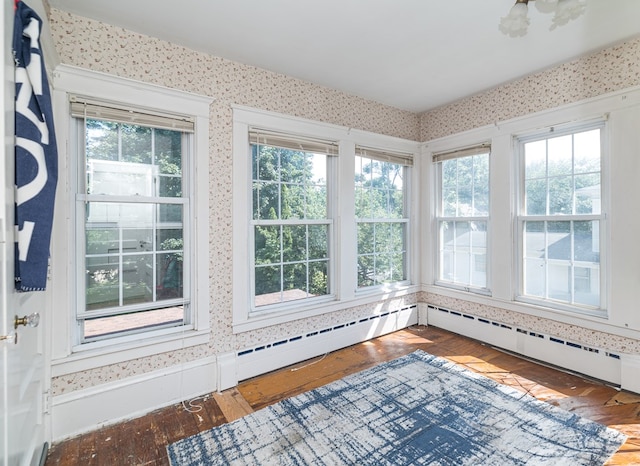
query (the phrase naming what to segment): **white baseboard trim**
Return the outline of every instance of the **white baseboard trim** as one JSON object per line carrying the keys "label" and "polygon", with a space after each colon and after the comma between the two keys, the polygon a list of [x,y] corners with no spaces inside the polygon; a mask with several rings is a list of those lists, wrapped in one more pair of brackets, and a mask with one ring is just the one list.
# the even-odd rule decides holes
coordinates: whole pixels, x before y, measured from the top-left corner
{"label": "white baseboard trim", "polygon": [[230,380],[234,376],[240,381],[315,357],[413,325],[418,323],[418,313],[417,304],[405,308],[337,325],[317,331],[307,333],[264,345],[237,352],[236,366],[219,366],[220,370],[234,371],[235,373],[220,378]]}
{"label": "white baseboard trim", "polygon": [[157,409],[210,393],[216,390],[216,357],[208,357],[199,360],[148,373],[53,397],[51,401],[51,436],[53,441],[59,441],[109,425],[141,416]]}
{"label": "white baseboard trim", "polygon": [[[428,306],[427,312],[429,325],[452,331],[518,354],[618,385],[625,389],[638,392],[640,388],[638,374],[640,370],[640,359],[632,360],[626,355],[610,352],[604,349],[591,347],[559,337],[535,332],[525,328],[510,325],[459,311]],[[627,360],[626,368],[620,363]]]}

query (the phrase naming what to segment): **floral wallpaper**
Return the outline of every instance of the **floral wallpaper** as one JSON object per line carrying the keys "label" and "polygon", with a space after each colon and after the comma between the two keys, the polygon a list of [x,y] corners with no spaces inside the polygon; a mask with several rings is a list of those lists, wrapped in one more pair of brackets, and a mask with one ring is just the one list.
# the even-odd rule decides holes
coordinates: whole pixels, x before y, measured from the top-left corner
{"label": "floral wallpaper", "polygon": [[427,141],[521,116],[575,102],[640,84],[640,38],[602,50],[593,54],[520,79],[425,113],[421,115],[420,141]]}
{"label": "floral wallpaper", "polygon": [[[75,15],[52,9],[49,20],[54,42],[62,63],[213,97],[210,113],[210,283],[210,299],[212,336],[210,345],[203,345],[57,377],[52,380],[52,391],[54,396],[194,360],[213,354],[241,349],[315,329],[319,329],[379,312],[376,306],[364,306],[237,335],[232,334],[232,186],[232,103],[412,140],[419,139],[419,115],[400,110],[286,76],[201,53],[163,41]],[[403,307],[415,303],[415,294],[401,299]],[[394,300],[384,304],[385,308],[401,304]]]}
{"label": "floral wallpaper", "polygon": [[150,37],[57,10],[51,9],[49,18],[53,39],[62,63],[210,96],[215,99],[210,109],[210,274],[211,343],[56,377],[52,381],[52,395],[59,395],[199,359],[213,354],[246,348],[382,312],[421,303],[462,308],[466,311],[553,334],[560,332],[587,344],[623,351],[640,352],[639,342],[534,318],[487,306],[481,306],[428,293],[418,293],[374,305],[360,306],[325,315],[235,335],[231,330],[232,312],[232,116],[231,105],[238,104],[417,141],[425,141],[638,84],[640,80],[640,40],[632,41],[566,64],[420,115],[397,109],[293,78],[198,52]]}

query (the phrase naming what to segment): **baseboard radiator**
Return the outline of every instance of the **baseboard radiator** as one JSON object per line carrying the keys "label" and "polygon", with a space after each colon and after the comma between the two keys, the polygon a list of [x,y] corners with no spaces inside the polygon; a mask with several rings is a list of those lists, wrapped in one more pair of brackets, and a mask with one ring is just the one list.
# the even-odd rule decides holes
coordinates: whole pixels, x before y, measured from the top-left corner
{"label": "baseboard radiator", "polygon": [[312,331],[238,351],[235,356],[237,381],[240,381],[318,356],[410,326],[418,323],[417,304],[351,321]]}
{"label": "baseboard radiator", "polygon": [[[586,345],[557,336],[541,333],[525,328],[504,323],[458,311],[427,305],[427,320],[428,324],[458,333],[515,353],[575,372],[609,382],[615,385],[622,385],[621,362],[625,355],[611,352],[604,349]],[[632,386],[628,389],[634,390]]]}

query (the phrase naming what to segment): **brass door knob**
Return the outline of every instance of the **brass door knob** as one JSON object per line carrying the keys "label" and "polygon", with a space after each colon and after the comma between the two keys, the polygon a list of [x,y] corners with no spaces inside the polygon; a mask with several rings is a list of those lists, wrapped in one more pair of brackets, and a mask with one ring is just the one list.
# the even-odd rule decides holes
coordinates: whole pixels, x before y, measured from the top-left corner
{"label": "brass door knob", "polygon": [[14,323],[14,328],[17,329],[21,325],[31,327],[36,327],[39,325],[40,317],[39,313],[34,313],[21,317],[15,316]]}

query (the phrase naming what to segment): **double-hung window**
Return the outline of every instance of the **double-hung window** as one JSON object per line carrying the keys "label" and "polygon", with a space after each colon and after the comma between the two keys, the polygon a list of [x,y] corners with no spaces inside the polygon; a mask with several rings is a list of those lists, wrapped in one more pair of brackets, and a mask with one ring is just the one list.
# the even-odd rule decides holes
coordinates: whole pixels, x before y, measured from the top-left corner
{"label": "double-hung window", "polygon": [[438,253],[436,281],[440,284],[471,290],[480,291],[488,289],[487,257],[487,234],[489,223],[489,162],[490,144],[483,144],[463,149],[434,154],[437,180],[437,211],[436,218]]}
{"label": "double-hung window", "polygon": [[257,129],[249,131],[252,165],[252,198],[251,233],[253,237],[253,306],[256,311],[272,309],[285,303],[313,301],[332,294],[332,254],[331,247],[334,225],[329,198],[332,160],[339,153],[336,142],[311,139]]}
{"label": "double-hung window", "polygon": [[603,122],[562,129],[557,128],[518,140],[520,159],[520,186],[518,227],[521,249],[520,286],[520,299],[540,302],[553,307],[573,309],[599,310],[603,307],[603,283],[601,267],[602,235],[605,215],[602,200]]}
{"label": "double-hung window", "polygon": [[74,97],[70,106],[77,137],[77,168],[75,206],[76,232],[76,285],[77,321],[81,342],[85,343],[120,336],[191,324],[190,228],[192,187],[190,183],[189,161],[192,157],[194,122],[192,118],[139,111]]}
{"label": "double-hung window", "polygon": [[356,146],[355,167],[355,210],[357,237],[357,285],[359,289],[373,286],[406,281],[408,277],[407,253],[409,216],[408,215],[407,174],[413,162],[410,155],[393,153],[364,147]]}

